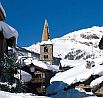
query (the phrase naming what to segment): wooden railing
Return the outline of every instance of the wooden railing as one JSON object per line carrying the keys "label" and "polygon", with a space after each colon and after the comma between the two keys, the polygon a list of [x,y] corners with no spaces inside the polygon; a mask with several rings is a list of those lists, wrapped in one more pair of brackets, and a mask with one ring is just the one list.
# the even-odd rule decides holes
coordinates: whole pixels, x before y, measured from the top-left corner
{"label": "wooden railing", "polygon": [[43,78],[32,78],[31,82],[34,83],[41,83],[45,82],[45,79]]}

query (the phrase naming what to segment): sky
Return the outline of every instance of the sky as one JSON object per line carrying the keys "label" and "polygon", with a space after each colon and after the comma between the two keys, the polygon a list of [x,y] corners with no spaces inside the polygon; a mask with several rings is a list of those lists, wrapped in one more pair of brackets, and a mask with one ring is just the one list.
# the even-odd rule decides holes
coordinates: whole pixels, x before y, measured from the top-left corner
{"label": "sky", "polygon": [[64,35],[77,30],[88,28],[94,26],[103,26],[103,0],[0,0],[6,12],[7,16],[5,20],[6,24],[7,23],[16,29],[19,33],[18,42],[17,44],[18,46],[27,47],[38,42],[41,42],[43,27],[45,19],[47,19],[49,26],[49,28],[51,39],[59,37],[61,37]]}

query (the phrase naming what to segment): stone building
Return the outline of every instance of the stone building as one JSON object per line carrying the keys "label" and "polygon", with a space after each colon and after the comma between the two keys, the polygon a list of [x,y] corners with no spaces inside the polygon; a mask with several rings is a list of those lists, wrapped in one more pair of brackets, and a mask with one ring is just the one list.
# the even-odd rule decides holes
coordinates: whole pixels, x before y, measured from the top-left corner
{"label": "stone building", "polygon": [[45,63],[52,64],[53,60],[53,45],[51,41],[50,40],[50,36],[49,29],[48,25],[47,20],[45,20],[44,27],[42,35],[42,41],[40,45],[40,61],[43,61]]}

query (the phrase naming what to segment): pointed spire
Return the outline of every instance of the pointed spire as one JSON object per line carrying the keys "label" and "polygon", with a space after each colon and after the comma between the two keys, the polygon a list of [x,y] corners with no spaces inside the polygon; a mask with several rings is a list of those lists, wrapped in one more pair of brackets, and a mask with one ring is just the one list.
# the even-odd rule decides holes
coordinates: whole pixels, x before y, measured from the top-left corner
{"label": "pointed spire", "polygon": [[47,26],[48,26],[48,23],[46,18],[45,21],[44,25]]}
{"label": "pointed spire", "polygon": [[46,19],[45,20],[44,27],[42,37],[42,41],[48,41],[50,39],[49,28],[48,27],[48,23]]}

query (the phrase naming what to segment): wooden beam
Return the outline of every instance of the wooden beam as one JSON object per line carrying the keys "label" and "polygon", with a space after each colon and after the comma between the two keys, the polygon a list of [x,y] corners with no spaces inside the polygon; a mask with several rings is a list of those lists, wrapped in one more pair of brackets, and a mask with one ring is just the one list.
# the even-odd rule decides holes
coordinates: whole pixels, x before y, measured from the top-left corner
{"label": "wooden beam", "polygon": [[5,17],[2,11],[1,10],[0,8],[0,21],[2,21],[6,18]]}
{"label": "wooden beam", "polygon": [[45,82],[45,79],[41,78],[32,78],[31,82],[34,83],[41,83]]}
{"label": "wooden beam", "polygon": [[3,60],[4,56],[4,44],[3,46],[4,41],[4,37],[2,32],[0,32],[0,61]]}

